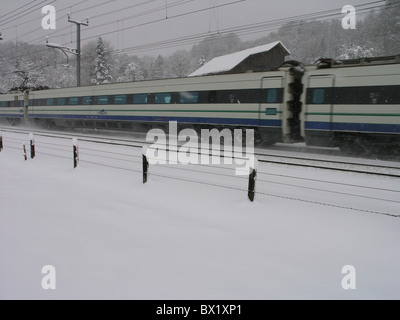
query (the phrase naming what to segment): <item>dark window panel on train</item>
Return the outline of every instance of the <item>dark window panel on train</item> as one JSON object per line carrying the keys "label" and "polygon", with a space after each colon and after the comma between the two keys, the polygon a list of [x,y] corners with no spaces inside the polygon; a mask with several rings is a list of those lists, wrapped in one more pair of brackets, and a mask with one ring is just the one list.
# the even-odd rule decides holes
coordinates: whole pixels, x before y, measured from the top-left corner
{"label": "dark window panel on train", "polygon": [[172,94],[170,93],[157,93],[159,94],[155,94],[155,104],[171,104],[172,102]]}
{"label": "dark window panel on train", "polygon": [[210,91],[208,97],[208,103],[212,104],[217,103],[217,91]]}
{"label": "dark window panel on train", "polygon": [[368,87],[341,87],[335,88],[335,104],[400,104],[400,86],[372,86]]}
{"label": "dark window panel on train", "polygon": [[109,96],[99,96],[97,100],[97,104],[100,105],[105,105],[109,104]]}
{"label": "dark window panel on train", "polygon": [[93,97],[89,97],[91,96],[87,97],[83,97],[82,100],[82,104],[85,105],[92,105],[93,103]]}
{"label": "dark window panel on train", "polygon": [[312,100],[313,104],[324,104],[325,102],[326,94],[326,90],[324,89],[315,89],[313,93],[313,95]]}
{"label": "dark window panel on train", "polygon": [[179,103],[184,104],[191,104],[198,103],[199,101],[199,92],[181,92],[179,95]]}
{"label": "dark window panel on train", "polygon": [[268,90],[267,91],[267,103],[278,103],[279,98],[279,94],[278,89],[270,89]]}
{"label": "dark window panel on train", "polygon": [[75,97],[71,98],[69,98],[69,105],[79,105],[79,98]]}
{"label": "dark window panel on train", "polygon": [[266,111],[266,115],[269,116],[276,116],[278,114],[278,110],[275,108],[267,108]]}
{"label": "dark window panel on train", "polygon": [[146,94],[135,94],[133,97],[133,104],[147,104],[148,102],[148,95]]}
{"label": "dark window panel on train", "polygon": [[119,105],[126,104],[128,100],[128,96],[126,95],[118,95],[114,97],[114,104]]}
{"label": "dark window panel on train", "polygon": [[57,101],[57,106],[65,106],[66,102],[66,98],[58,98]]}

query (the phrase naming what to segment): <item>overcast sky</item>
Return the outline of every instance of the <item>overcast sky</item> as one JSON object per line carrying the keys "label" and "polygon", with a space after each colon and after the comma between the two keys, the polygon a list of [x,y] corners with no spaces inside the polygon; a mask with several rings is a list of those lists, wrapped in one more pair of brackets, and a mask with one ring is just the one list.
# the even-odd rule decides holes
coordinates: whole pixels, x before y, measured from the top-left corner
{"label": "overcast sky", "polygon": [[[155,55],[160,54],[168,54],[179,48],[188,49],[197,41],[201,40],[206,34],[256,23],[334,9],[340,13],[342,7],[346,5],[359,5],[373,2],[373,0],[225,0],[46,0],[20,0],[6,1],[2,0],[0,11],[0,31],[3,35],[5,41],[16,39],[33,44],[44,44],[47,34],[52,43],[65,44],[75,48],[76,27],[67,22],[67,14],[70,10],[73,20],[83,20],[90,16],[90,27],[82,27],[82,40],[83,44],[101,35],[107,40],[111,41],[114,47],[121,50],[137,47],[133,50],[127,52],[141,55],[146,54]],[[45,4],[52,4],[57,10],[56,30],[44,30],[41,26],[44,15],[40,12]],[[182,37],[189,37],[191,41],[185,46],[173,43],[171,48],[152,48],[148,46],[139,50],[138,46],[146,45],[176,39]],[[269,33],[266,29],[260,32],[241,35],[242,39],[261,37]],[[210,6],[220,6],[210,11]],[[198,39],[194,39],[194,35],[199,35]]]}

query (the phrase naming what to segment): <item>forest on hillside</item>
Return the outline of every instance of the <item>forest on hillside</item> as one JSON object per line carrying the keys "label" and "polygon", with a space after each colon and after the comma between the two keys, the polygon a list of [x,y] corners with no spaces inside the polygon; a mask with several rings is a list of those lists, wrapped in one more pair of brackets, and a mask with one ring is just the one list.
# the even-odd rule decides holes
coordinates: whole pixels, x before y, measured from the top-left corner
{"label": "forest on hillside", "polygon": [[[400,54],[400,0],[392,0],[387,2],[385,10],[370,13],[357,21],[357,28],[353,30],[343,30],[341,20],[321,21],[298,21],[285,24],[276,31],[252,41],[242,41],[240,37],[235,34],[222,34],[210,36],[204,39],[190,50],[183,50],[179,49],[169,56],[156,55],[152,56],[138,56],[121,53],[116,54],[110,43],[100,38],[84,45],[82,49],[82,85],[137,81],[167,78],[185,77],[215,57],[280,40],[293,53],[288,59],[295,60],[308,64],[315,62],[319,58],[348,59],[352,58],[393,55]],[[48,48],[44,45],[32,45],[25,43],[6,42],[0,44],[0,93],[5,93],[14,88],[26,87],[33,88],[47,87],[52,88],[72,87],[76,85],[76,61],[72,57],[68,60],[61,51]]]}

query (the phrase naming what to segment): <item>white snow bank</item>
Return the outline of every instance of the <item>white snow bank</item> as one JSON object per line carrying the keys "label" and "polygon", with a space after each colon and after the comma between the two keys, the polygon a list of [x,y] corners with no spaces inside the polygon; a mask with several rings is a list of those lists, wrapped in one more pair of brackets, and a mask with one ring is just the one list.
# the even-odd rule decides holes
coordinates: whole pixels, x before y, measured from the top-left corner
{"label": "white snow bank", "polygon": [[[137,173],[87,164],[85,160],[101,161],[98,156],[88,156],[87,143],[81,142],[81,163],[77,170],[72,169],[72,154],[65,153],[66,159],[41,154],[43,138],[37,137],[37,159],[24,162],[21,151],[8,148],[6,139],[5,150],[0,153],[0,299],[289,299],[400,299],[400,256],[397,251],[400,240],[399,219],[259,195],[254,203],[250,203],[245,192],[162,178],[154,174],[165,175],[237,187],[247,188],[247,180],[185,171],[167,167],[150,167],[151,178],[146,186],[142,184],[140,150],[135,151],[139,158],[125,164],[126,168],[137,169]],[[262,178],[271,182],[289,182],[281,177],[264,176],[260,173],[256,190],[268,193],[398,213],[399,204],[350,197],[262,182]],[[398,181],[393,179],[344,174],[259,164],[259,172],[288,175],[293,175],[393,189],[398,188]],[[345,264],[355,266],[357,273],[357,289],[353,291],[342,290],[342,268]],[[46,265],[53,265],[57,272],[57,290],[43,291],[41,268]],[[332,186],[333,191],[354,193],[356,188]],[[364,190],[364,195],[387,196],[377,191]],[[61,141],[69,151],[70,141]],[[120,152],[124,150],[109,147],[109,151]],[[322,184],[315,182],[312,186],[321,188]],[[394,193],[392,200],[397,200],[398,194]]]}

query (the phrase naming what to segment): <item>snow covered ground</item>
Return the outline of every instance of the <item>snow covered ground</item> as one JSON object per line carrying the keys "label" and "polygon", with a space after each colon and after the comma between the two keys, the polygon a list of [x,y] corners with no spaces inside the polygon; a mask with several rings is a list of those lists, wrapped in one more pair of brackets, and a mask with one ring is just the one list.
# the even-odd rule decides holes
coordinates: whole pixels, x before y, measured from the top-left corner
{"label": "snow covered ground", "polygon": [[[28,137],[12,133],[3,133],[5,148],[0,154],[0,299],[334,299],[400,299],[400,219],[378,213],[400,214],[400,184],[398,179],[282,166],[260,164],[257,188],[256,202],[248,202],[246,191],[247,179],[234,176],[233,170],[204,167],[163,166],[150,168],[151,177],[147,185],[142,185],[140,150],[92,144],[80,142],[82,160],[77,169],[72,168],[72,141],[37,137],[37,158],[25,162],[22,156],[22,145]],[[56,290],[42,290],[42,268],[45,264],[56,267]],[[356,268],[356,290],[343,290],[342,285],[342,267],[350,264]],[[176,177],[180,181],[160,176]]]}

